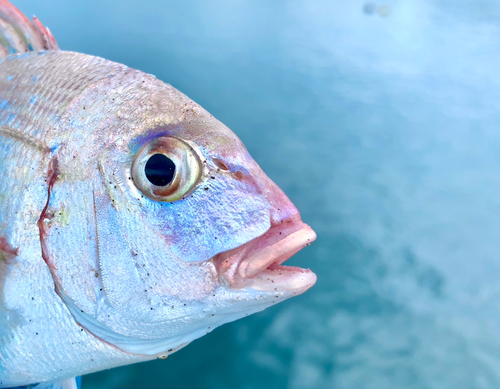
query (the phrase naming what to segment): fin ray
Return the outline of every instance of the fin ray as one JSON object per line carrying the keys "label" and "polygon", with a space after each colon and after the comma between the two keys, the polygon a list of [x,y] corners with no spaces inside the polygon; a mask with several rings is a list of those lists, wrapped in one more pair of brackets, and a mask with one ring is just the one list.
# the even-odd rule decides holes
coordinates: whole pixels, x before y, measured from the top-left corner
{"label": "fin ray", "polygon": [[35,16],[32,22],[18,9],[7,0],[0,0],[0,58],[5,58],[11,54],[31,51],[52,50],[60,50],[49,29],[43,26],[41,22]]}

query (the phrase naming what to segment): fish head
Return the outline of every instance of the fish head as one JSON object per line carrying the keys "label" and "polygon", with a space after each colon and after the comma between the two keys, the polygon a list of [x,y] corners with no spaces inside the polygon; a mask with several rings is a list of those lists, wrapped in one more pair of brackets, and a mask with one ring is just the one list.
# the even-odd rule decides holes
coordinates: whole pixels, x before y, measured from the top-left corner
{"label": "fish head", "polygon": [[[120,111],[119,123],[103,119],[101,103],[110,104],[110,88],[102,85],[106,98],[96,97],[96,89],[86,98],[82,97],[69,114],[76,126],[75,116],[82,115],[82,122],[88,123],[87,116],[91,115],[96,136],[90,152],[83,153],[91,163],[74,162],[68,154],[67,158],[75,171],[83,168],[93,187],[87,193],[86,217],[96,243],[94,289],[96,296],[89,305],[78,300],[82,294],[68,293],[61,281],[59,292],[79,323],[99,337],[129,352],[151,355],[185,344],[220,325],[264,309],[286,299],[303,293],[315,283],[316,275],[309,270],[284,266],[283,262],[315,239],[314,231],[301,220],[299,212],[283,192],[261,169],[235,134],[201,107],[170,86],[146,77],[147,82],[140,83],[129,89],[127,99],[121,94],[112,109]],[[144,101],[144,107],[138,107],[130,101]]]}

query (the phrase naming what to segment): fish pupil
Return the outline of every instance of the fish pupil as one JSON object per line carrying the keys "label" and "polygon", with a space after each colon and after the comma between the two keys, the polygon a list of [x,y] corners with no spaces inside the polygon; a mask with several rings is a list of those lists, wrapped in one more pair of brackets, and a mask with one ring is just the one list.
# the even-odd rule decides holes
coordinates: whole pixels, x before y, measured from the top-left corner
{"label": "fish pupil", "polygon": [[175,171],[175,166],[174,162],[163,154],[155,154],[150,157],[145,166],[145,174],[147,178],[153,185],[160,186],[165,186],[169,184],[173,179]]}

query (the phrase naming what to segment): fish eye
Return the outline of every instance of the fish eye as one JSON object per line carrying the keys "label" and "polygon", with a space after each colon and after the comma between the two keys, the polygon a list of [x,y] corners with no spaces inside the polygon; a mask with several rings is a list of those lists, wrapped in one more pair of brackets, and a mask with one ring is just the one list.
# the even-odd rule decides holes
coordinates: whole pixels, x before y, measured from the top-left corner
{"label": "fish eye", "polygon": [[182,198],[196,187],[201,177],[201,163],[200,159],[193,148],[186,142],[177,138],[171,137],[160,137],[143,146],[135,156],[132,166],[132,179],[137,188],[147,197],[156,201],[172,202]]}

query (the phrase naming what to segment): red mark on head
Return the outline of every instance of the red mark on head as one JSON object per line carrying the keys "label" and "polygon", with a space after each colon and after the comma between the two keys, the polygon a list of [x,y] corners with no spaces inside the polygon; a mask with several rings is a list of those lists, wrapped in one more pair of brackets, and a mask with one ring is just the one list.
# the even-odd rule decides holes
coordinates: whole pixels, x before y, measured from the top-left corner
{"label": "red mark on head", "polygon": [[10,245],[5,237],[1,236],[0,237],[0,258],[3,258],[6,262],[8,264],[13,264],[15,258],[18,254],[19,248],[15,248]]}

